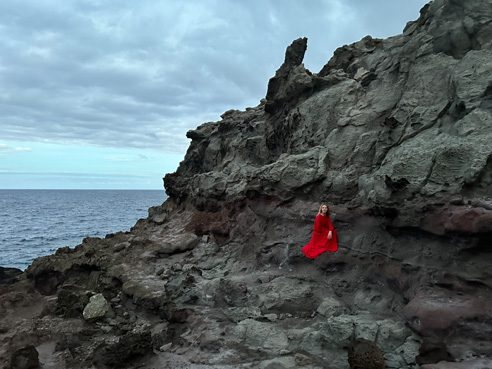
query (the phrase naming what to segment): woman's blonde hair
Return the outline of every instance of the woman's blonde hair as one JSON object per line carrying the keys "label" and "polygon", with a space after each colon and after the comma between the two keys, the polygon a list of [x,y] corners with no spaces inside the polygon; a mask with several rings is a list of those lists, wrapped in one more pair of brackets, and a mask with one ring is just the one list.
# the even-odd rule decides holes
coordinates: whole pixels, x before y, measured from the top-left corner
{"label": "woman's blonde hair", "polygon": [[330,216],[330,210],[328,206],[329,205],[323,204],[321,204],[319,210],[318,214],[322,214],[322,207],[325,206],[327,207],[327,211],[326,215],[329,216]]}

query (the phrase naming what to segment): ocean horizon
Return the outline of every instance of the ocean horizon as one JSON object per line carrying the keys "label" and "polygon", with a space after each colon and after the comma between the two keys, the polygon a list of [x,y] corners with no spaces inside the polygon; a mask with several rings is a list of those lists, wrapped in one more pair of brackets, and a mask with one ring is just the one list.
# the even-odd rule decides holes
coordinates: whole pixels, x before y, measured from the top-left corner
{"label": "ocean horizon", "polygon": [[0,266],[5,267],[17,268],[23,270],[36,258],[54,253],[57,249],[65,246],[74,247],[81,243],[85,237],[104,237],[108,234],[130,230],[138,220],[148,216],[148,208],[162,204],[168,198],[164,190],[104,189],[87,190],[83,189],[0,189]]}

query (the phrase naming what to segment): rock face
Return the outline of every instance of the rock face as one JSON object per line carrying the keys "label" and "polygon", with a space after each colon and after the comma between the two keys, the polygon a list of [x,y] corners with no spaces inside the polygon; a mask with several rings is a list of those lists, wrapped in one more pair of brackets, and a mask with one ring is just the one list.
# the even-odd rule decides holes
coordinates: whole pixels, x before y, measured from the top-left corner
{"label": "rock face", "polygon": [[[0,287],[0,358],[8,358],[18,349],[32,344],[39,353],[39,362],[54,368],[172,367],[193,368],[355,368],[361,356],[371,361],[373,367],[400,368],[486,368],[492,366],[492,270],[492,0],[461,1],[436,0],[422,8],[420,18],[407,24],[402,34],[383,40],[367,37],[353,44],[340,47],[319,73],[309,72],[302,63],[308,40],[300,38],[287,48],[284,62],[269,83],[267,95],[257,107],[223,113],[221,121],[206,123],[186,134],[192,140],[185,158],[175,173],[165,175],[164,183],[169,198],[164,204],[149,209],[149,217],[138,222],[130,232],[113,234],[103,239],[88,238],[74,249],[60,249],[53,255],[37,259],[24,274]],[[309,240],[320,201],[329,203],[340,246],[338,252],[308,261],[300,251]],[[105,303],[95,318],[83,319],[92,294]]]}
{"label": "rock face", "polygon": [[[310,201],[314,198],[325,198],[335,205],[341,204],[366,211],[385,211],[394,225],[401,227],[420,227],[440,235],[448,231],[490,231],[490,216],[478,210],[452,207],[443,203],[460,196],[478,201],[492,195],[490,147],[491,135],[489,114],[492,102],[491,68],[490,8],[481,2],[436,1],[422,9],[422,16],[416,21],[408,24],[403,34],[386,40],[376,40],[368,36],[355,44],[340,48],[319,74],[312,74],[300,63],[306,47],[306,39],[298,39],[287,49],[285,62],[270,81],[265,102],[245,112],[231,111],[224,113],[222,121],[203,125],[186,135],[193,140],[186,156],[176,173],[165,175],[166,191],[181,203],[187,199],[199,207],[212,199],[229,203],[249,198],[267,196],[283,201],[301,200]],[[471,207],[490,210],[484,199],[480,205]],[[440,223],[432,220],[433,214],[440,219]],[[426,209],[433,204],[437,204],[435,209]]]}

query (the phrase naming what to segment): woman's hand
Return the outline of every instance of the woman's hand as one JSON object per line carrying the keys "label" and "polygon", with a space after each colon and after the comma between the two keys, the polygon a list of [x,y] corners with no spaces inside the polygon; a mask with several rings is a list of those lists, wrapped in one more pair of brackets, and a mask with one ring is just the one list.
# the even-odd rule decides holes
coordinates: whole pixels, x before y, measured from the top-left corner
{"label": "woman's hand", "polygon": [[332,239],[332,231],[329,231],[328,234],[328,240]]}

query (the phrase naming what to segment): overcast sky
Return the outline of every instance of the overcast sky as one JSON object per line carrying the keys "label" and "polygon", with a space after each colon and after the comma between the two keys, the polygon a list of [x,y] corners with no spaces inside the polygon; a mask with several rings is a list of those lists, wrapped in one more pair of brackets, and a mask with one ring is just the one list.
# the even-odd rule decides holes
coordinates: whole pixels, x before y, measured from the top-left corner
{"label": "overcast sky", "polygon": [[418,19],[420,8],[428,1],[418,0],[193,0],[182,1],[160,0],[0,0],[0,188],[161,189],[163,174],[175,171],[189,144],[186,132],[207,121],[217,121],[225,110],[256,106],[265,95],[268,81],[282,63],[286,47],[296,38],[308,37],[308,47],[304,61],[304,66],[316,74],[330,58],[337,47],[357,41],[367,35],[384,38],[401,33],[407,21]]}

